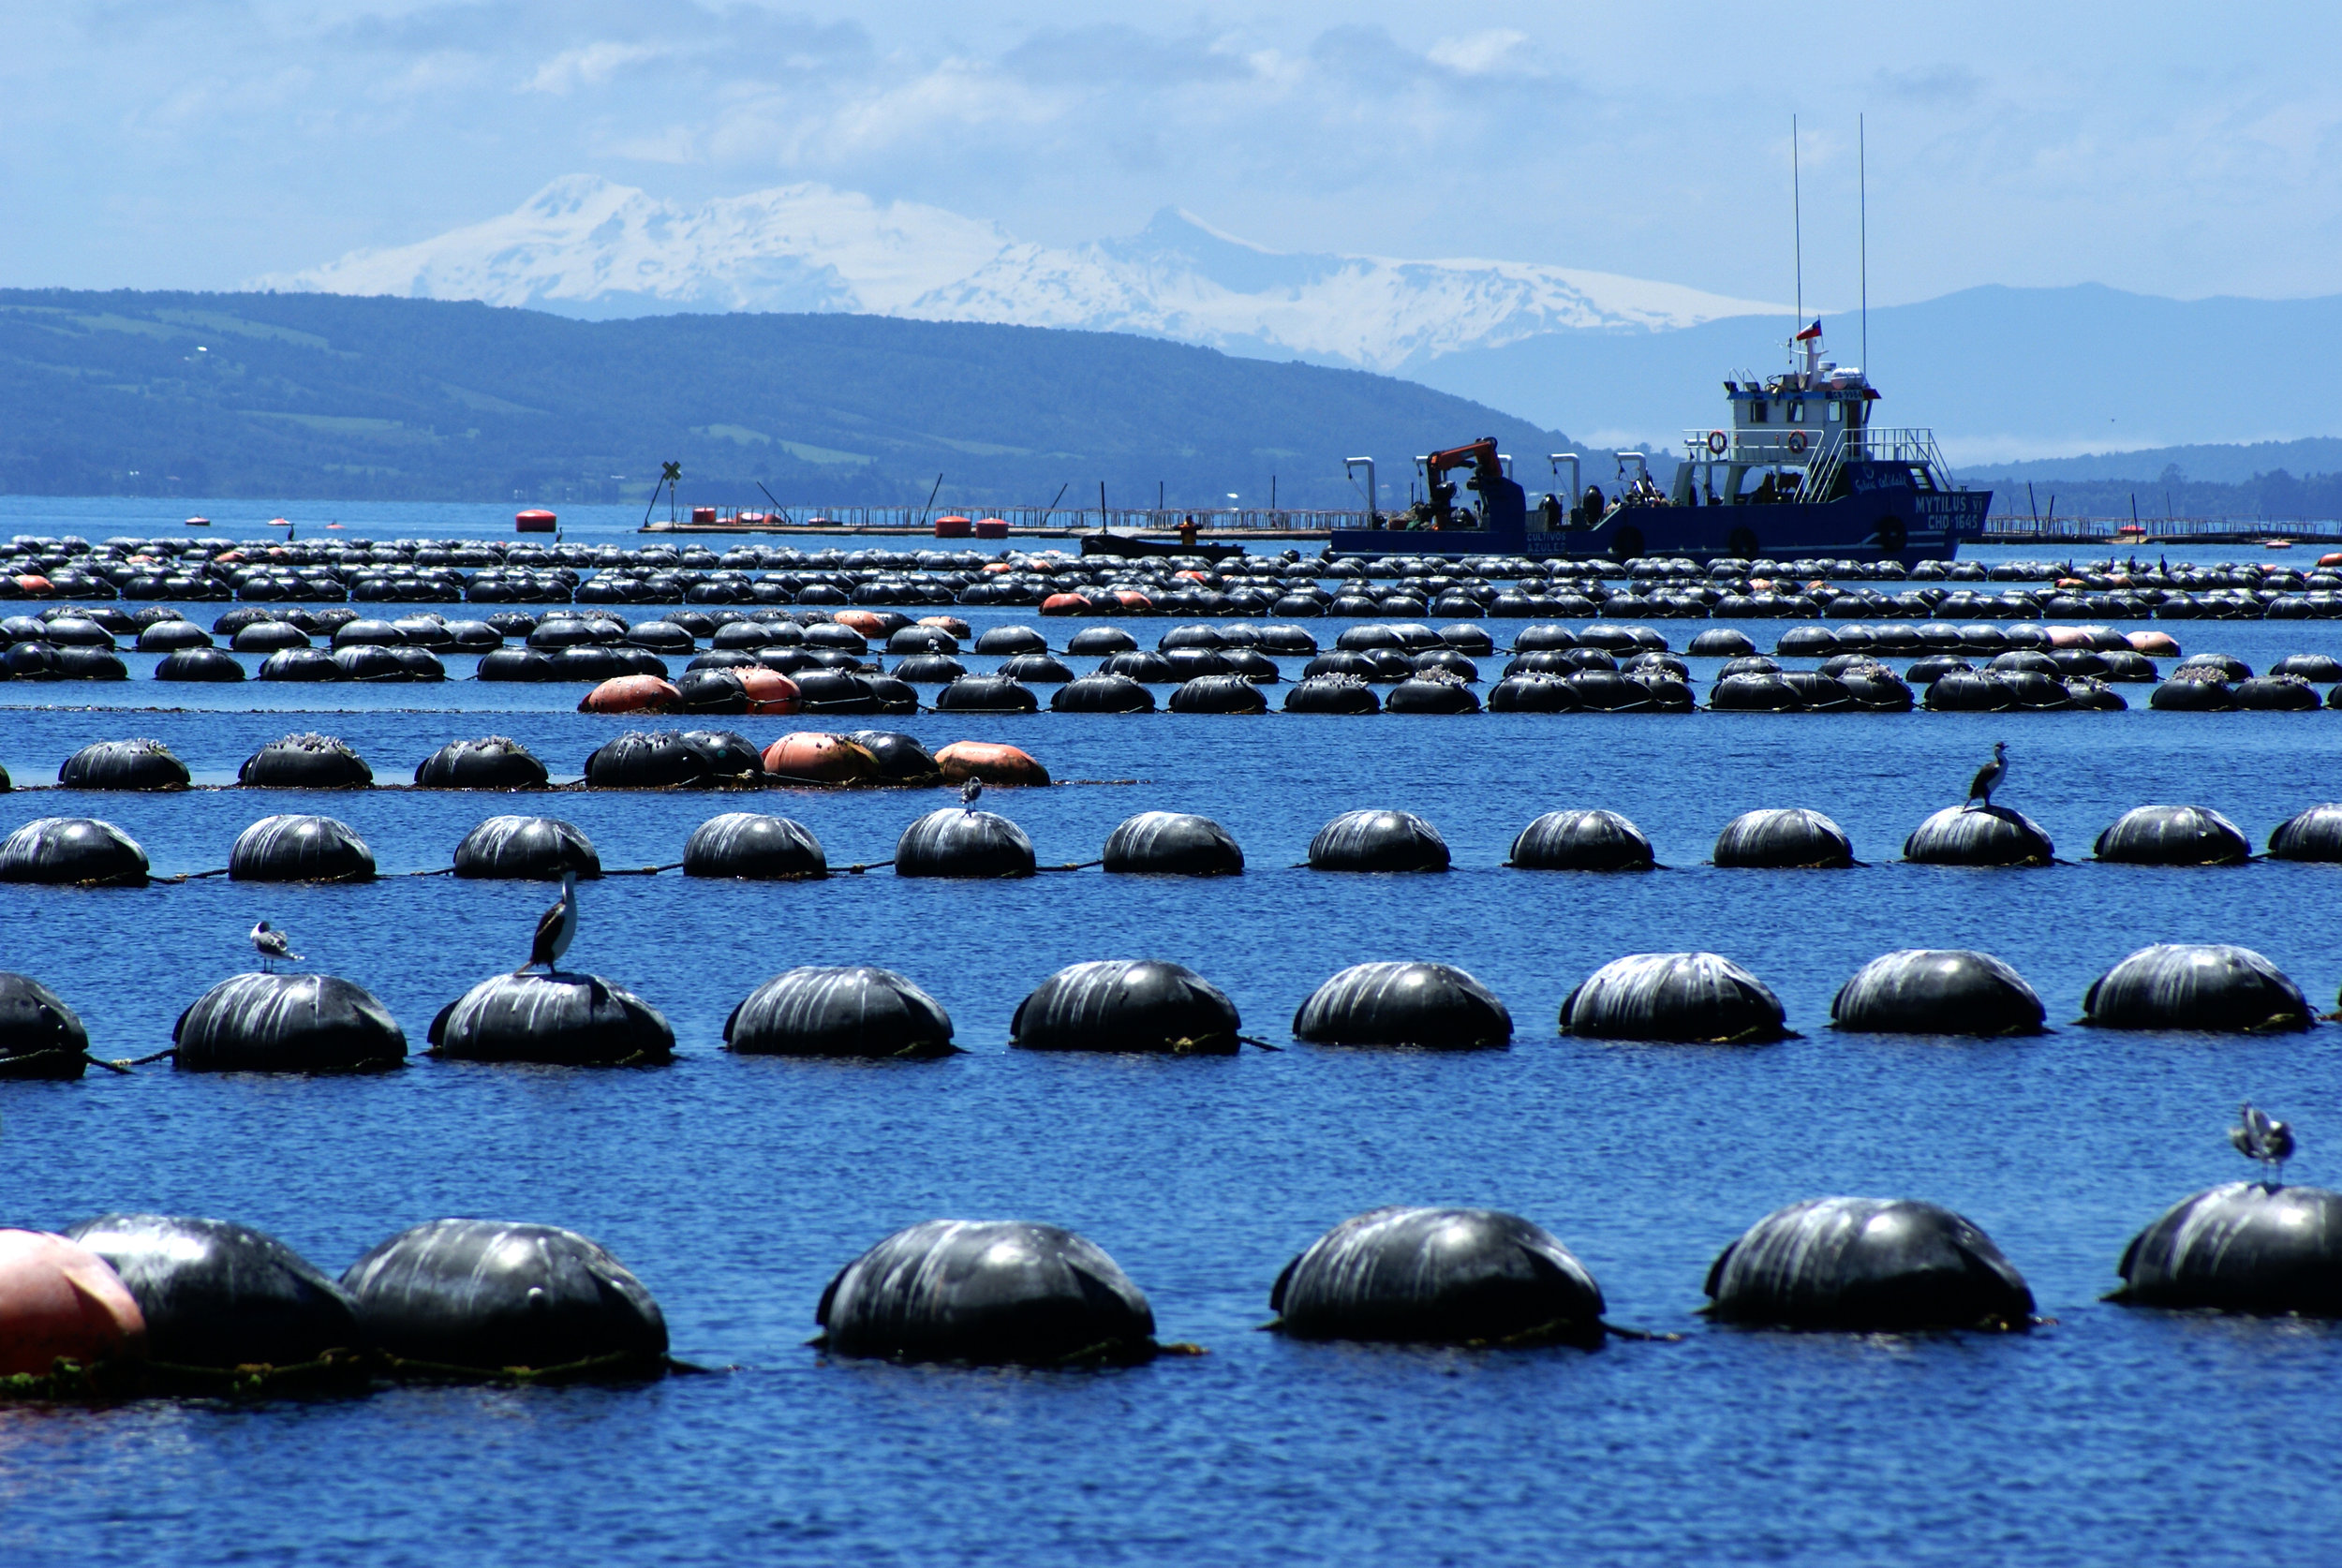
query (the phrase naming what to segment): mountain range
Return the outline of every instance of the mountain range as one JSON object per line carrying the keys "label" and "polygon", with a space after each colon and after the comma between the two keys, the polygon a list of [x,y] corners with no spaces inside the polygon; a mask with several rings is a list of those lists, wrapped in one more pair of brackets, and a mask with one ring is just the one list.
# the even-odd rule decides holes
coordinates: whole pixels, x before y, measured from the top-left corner
{"label": "mountain range", "polygon": [[407,245],[354,253],[320,266],[260,278],[258,288],[475,300],[597,319],[689,311],[835,312],[1133,333],[1249,354],[1392,372],[1468,348],[1497,347],[1544,333],[1680,329],[1722,318],[1786,308],[1601,273],[1523,262],[1277,253],[1222,233],[1188,213],[1164,210],[1137,235],[1059,248],[1016,241],[995,225],[933,207],[802,183],[684,207],[590,175],[556,179],[513,212]]}

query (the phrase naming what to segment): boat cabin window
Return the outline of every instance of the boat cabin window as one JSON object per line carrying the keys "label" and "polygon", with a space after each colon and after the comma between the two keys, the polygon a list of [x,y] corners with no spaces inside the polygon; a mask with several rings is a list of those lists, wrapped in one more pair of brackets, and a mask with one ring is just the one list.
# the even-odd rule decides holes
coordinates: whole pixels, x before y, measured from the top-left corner
{"label": "boat cabin window", "polygon": [[1751,399],[1746,406],[1748,423],[1760,424],[1768,422],[1769,413],[1769,402],[1765,398]]}
{"label": "boat cabin window", "polygon": [[1805,416],[1805,403],[1801,400],[1792,400],[1788,405],[1787,417],[1790,423],[1803,423]]}
{"label": "boat cabin window", "polygon": [[1830,422],[1836,422],[1841,419],[1842,406],[1837,402],[1833,400],[1828,404],[1828,413],[1827,418]]}

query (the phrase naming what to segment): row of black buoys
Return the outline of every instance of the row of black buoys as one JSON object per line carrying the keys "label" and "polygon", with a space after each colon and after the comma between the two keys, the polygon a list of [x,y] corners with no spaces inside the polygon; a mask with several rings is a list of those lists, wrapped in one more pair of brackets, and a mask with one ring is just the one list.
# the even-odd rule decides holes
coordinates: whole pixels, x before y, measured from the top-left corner
{"label": "row of black buoys", "polygon": [[372,993],[340,977],[304,973],[242,973],[215,984],[180,1015],[173,1028],[174,1064],[180,1071],[330,1072],[378,1071],[402,1065],[408,1052],[405,1033]]}
{"label": "row of black buoys", "polygon": [[1056,1365],[1144,1360],[1156,1354],[1153,1313],[1145,1295],[1103,1250],[1071,1231],[1036,1222],[936,1220],[909,1227],[885,1238],[841,1269],[822,1293],[815,1316],[823,1332],[816,1343],[832,1354],[907,1360]]}
{"label": "row of black buoys", "polygon": [[1351,966],[1324,982],[1297,1009],[1291,1028],[1296,1038],[1314,1044],[1458,1050],[1498,1047],[1510,1043],[1513,1031],[1511,1014],[1501,1000],[1471,974],[1451,966],[1433,963],[1380,961]]}
{"label": "row of black buoys", "polygon": [[1569,993],[1560,1008],[1560,1025],[1563,1034],[1602,1039],[1697,1043],[1759,1043],[1790,1037],[1782,1002],[1762,981],[1732,961],[1712,953],[1637,954],[1607,962]]}
{"label": "row of black buoys", "polygon": [[711,731],[627,732],[601,745],[586,760],[584,777],[588,787],[626,789],[693,789],[762,785],[764,777],[761,752],[742,736],[731,732]]}
{"label": "row of black buoys", "polygon": [[1313,836],[1308,851],[1308,864],[1314,869],[1356,872],[1438,872],[1449,869],[1450,852],[1437,830],[1423,819],[1403,811],[1364,809],[1346,812],[1327,822]]}
{"label": "row of black buoys", "polygon": [[2084,1022],[2102,1028],[2199,1030],[2217,1032],[2282,1032],[2307,1029],[2316,1022],[2315,1012],[2297,984],[2262,955],[2248,949],[2227,944],[2157,944],[2130,954],[2090,986],[2083,999]]}
{"label": "row of black buoys", "polygon": [[826,853],[816,836],[803,824],[793,820],[760,813],[727,813],[708,820],[692,832],[685,846],[682,867],[685,876],[761,880],[817,879],[827,875]]}
{"label": "row of black buoys", "polygon": [[93,886],[144,886],[149,877],[149,863],[141,846],[114,825],[94,818],[41,818],[15,829],[0,845],[0,881]]}
{"label": "row of black buoys", "polygon": [[440,1010],[426,1032],[431,1054],[445,1059],[576,1066],[658,1065],[673,1059],[674,1031],[662,1013],[627,989],[595,974],[556,971],[492,976]]}
{"label": "row of black buoys", "polygon": [[1825,815],[1807,808],[1762,808],[1741,814],[1727,824],[1715,842],[1712,858],[1717,866],[1750,868],[1835,868],[1855,864],[1850,841],[1842,828]]}
{"label": "row of black buoys", "polygon": [[868,966],[797,968],[767,980],[740,1003],[727,1018],[724,1028],[725,1048],[739,1054],[904,1059],[953,1055],[953,1023],[942,1006],[912,981],[895,971]]}
{"label": "row of black buoys", "polygon": [[239,769],[239,784],[258,788],[352,789],[370,787],[374,774],[362,758],[341,739],[314,732],[291,734],[259,747]]}
{"label": "row of black buoys", "polygon": [[1932,814],[1905,840],[1904,858],[1914,863],[1986,867],[2049,865],[2054,858],[2054,847],[2046,832],[2030,819],[2008,807],[1986,805],[1945,807]]}
{"label": "row of black buoys", "polygon": [[1217,987],[1184,966],[1162,960],[1096,960],[1071,966],[1047,979],[1020,1003],[1011,1021],[1011,1044],[1030,1050],[1157,1053],[1177,1055],[1232,1054],[1239,1049],[1240,1018],[1233,1002]]}
{"label": "row of black buoys", "polygon": [[72,1080],[82,1076],[87,1064],[89,1043],[86,1029],[75,1010],[54,992],[35,978],[13,972],[0,972],[0,1081],[40,1079]]}
{"label": "row of black buoys", "polygon": [[1799,1202],[1765,1217],[1727,1248],[1711,1267],[1705,1286],[1712,1317],[1746,1324],[1879,1332],[1956,1328],[2021,1329],[2031,1324],[2035,1300],[2024,1280],[1986,1235],[1965,1219],[1937,1205],[1906,1200],[1835,1197]]}
{"label": "row of black buoys", "polygon": [[185,790],[190,783],[190,775],[185,764],[161,741],[141,738],[93,743],[73,753],[61,766],[57,777],[62,788],[88,790],[149,791]]}
{"label": "row of black buoys", "polygon": [[414,784],[421,789],[507,790],[545,788],[550,775],[542,763],[520,743],[503,735],[449,742],[415,768]]}
{"label": "row of black buoys", "polygon": [[453,854],[453,874],[459,878],[556,880],[570,873],[589,880],[602,875],[598,851],[585,834],[568,822],[550,818],[501,815],[484,820],[465,836]]}
{"label": "row of black buoys", "polygon": [[2047,1012],[2032,987],[2015,969],[1995,956],[1970,950],[1910,950],[1893,952],[1870,961],[1840,988],[1831,1003],[1832,1027],[1847,1031],[1983,1036],[2031,1034],[2041,1031]]}
{"label": "row of black buoys", "polygon": [[352,828],[335,819],[313,815],[275,815],[256,821],[240,834],[230,851],[228,871],[231,880],[283,882],[304,881],[344,882],[374,880],[378,868],[370,849]]}

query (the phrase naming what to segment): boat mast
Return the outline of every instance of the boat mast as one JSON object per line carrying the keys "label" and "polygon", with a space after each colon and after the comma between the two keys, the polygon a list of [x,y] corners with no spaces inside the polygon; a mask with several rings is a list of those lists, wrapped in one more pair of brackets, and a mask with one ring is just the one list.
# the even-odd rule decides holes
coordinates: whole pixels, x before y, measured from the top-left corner
{"label": "boat mast", "polygon": [[1793,233],[1796,312],[1792,332],[1801,331],[1804,324],[1801,286],[1801,197],[1797,115],[1792,115]]}
{"label": "boat mast", "polygon": [[1858,185],[1860,219],[1860,228],[1861,327],[1861,351],[1864,375],[1868,379],[1871,362],[1867,348],[1867,213],[1866,191],[1866,138],[1865,116],[1858,115]]}

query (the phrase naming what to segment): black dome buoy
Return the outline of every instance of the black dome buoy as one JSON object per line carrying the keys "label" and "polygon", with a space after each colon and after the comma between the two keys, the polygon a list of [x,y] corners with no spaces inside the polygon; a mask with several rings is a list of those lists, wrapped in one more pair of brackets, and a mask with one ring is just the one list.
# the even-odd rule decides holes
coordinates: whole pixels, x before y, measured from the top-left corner
{"label": "black dome buoy", "polygon": [[35,978],[0,970],[0,1082],[42,1079],[69,1080],[82,1078],[86,1067],[89,1037],[78,1013],[54,992]]}
{"label": "black dome buoy", "polygon": [[1239,874],[1245,869],[1243,853],[1234,838],[1215,821],[1197,815],[1149,810],[1126,819],[1110,833],[1103,851],[1103,868],[1109,873],[1150,873],[1193,876]]}
{"label": "black dome buoy", "polygon": [[173,1028],[174,1064],[180,1071],[332,1072],[379,1071],[403,1065],[408,1050],[405,1033],[379,1001],[364,989],[339,977],[308,973],[244,973],[229,977],[203,994],[181,1014]]}
{"label": "black dome buoy", "polygon": [[[1110,656],[1137,650],[1137,642],[1128,631],[1113,627],[1090,627],[1075,631],[1068,643],[1066,652],[1073,656]],[[1037,645],[1020,648],[1018,652],[1045,651],[1045,643],[1037,632],[1031,632]],[[1029,631],[1030,629],[994,629],[984,635],[988,637],[1004,630]],[[978,652],[1005,651],[986,649],[979,640]]]}
{"label": "black dome buoy", "polygon": [[1144,685],[1119,673],[1098,673],[1077,677],[1058,688],[1050,698],[1051,711],[1081,713],[1150,713],[1156,710],[1156,700]]}
{"label": "black dome buoy", "polygon": [[2038,995],[2013,968],[1990,954],[1969,950],[1901,950],[1871,960],[1841,987],[1831,1004],[1832,1027],[1845,1031],[1971,1036],[2004,1036],[2041,1033],[2046,1011]]}
{"label": "black dome buoy", "polygon": [[590,788],[632,789],[698,789],[763,784],[762,757],[745,740],[724,732],[627,732],[600,746],[586,761],[584,779]]}
{"label": "black dome buoy", "polygon": [[1549,673],[1531,673],[1507,675],[1490,688],[1487,704],[1490,712],[1524,712],[1549,713],[1580,711],[1585,704],[1569,680]]}
{"label": "black dome buoy", "polygon": [[664,1015],[640,998],[602,977],[583,973],[494,975],[439,1011],[427,1030],[431,1055],[448,1059],[580,1066],[661,1064],[673,1059],[674,1035]]}
{"label": "black dome buoy", "polygon": [[[543,683],[555,680],[556,673],[550,656],[533,649],[505,647],[492,650],[482,656],[475,670],[475,678],[483,682]],[[301,658],[301,650],[291,654],[272,656],[269,663],[274,664],[279,658]]]}
{"label": "black dome buoy", "polygon": [[2097,836],[2094,851],[2099,861],[2155,865],[2228,865],[2244,864],[2251,858],[2251,846],[2241,830],[2220,813],[2198,806],[2142,806],[2126,812]]}
{"label": "black dome buoy", "polygon": [[1764,1326],[1866,1332],[1899,1332],[1970,1328],[2013,1330],[2030,1326],[2035,1300],[2025,1280],[1980,1229],[1949,1209],[1920,1201],[1833,1196],[1794,1204],[1762,1218],[1718,1256],[1706,1280],[1710,1314],[1721,1321]]}
{"label": "black dome buoy", "polygon": [[1307,676],[1286,692],[1282,707],[1283,712],[1302,714],[1348,715],[1371,714],[1381,711],[1381,700],[1367,682],[1356,675],[1335,673]]}
{"label": "black dome buoy", "polygon": [[1738,658],[1755,655],[1756,651],[1753,641],[1741,631],[1727,628],[1715,628],[1702,630],[1692,638],[1686,652],[1693,657]]}
{"label": "black dome buoy", "polygon": [[1465,970],[1439,963],[1384,961],[1353,965],[1322,983],[1297,1011],[1292,1025],[1295,1038],[1324,1045],[1417,1047],[1441,1050],[1498,1048],[1510,1043],[1514,1027],[1507,1008],[1491,991]]}
{"label": "black dome buoy", "polygon": [[161,741],[144,738],[94,743],[77,751],[61,765],[58,776],[60,787],[69,789],[146,791],[174,791],[188,788],[190,776],[186,767]]}
{"label": "black dome buoy", "polygon": [[[977,637],[973,650],[980,655],[1012,656],[1048,653],[1047,640],[1036,629],[1019,625],[988,628]],[[1094,633],[1104,629],[1093,629],[1075,633],[1075,642],[1090,639],[1090,644],[1070,650],[1077,653],[1120,651],[1122,644],[1112,647],[1099,646]]]}
{"label": "black dome buoy", "polygon": [[933,705],[938,712],[1029,713],[1038,712],[1038,696],[1018,681],[999,674],[964,675],[943,686],[936,694]]}
{"label": "black dome buoy", "polygon": [[1570,809],[1546,812],[1533,821],[1513,840],[1507,865],[1523,869],[1610,871],[1651,869],[1656,865],[1651,842],[1632,821],[1618,813],[1601,809]]}
{"label": "black dome buoy", "polygon": [[1481,702],[1462,680],[1440,672],[1414,676],[1396,684],[1384,701],[1384,709],[1387,713],[1439,716],[1480,713]]}
{"label": "black dome buoy", "polygon": [[1078,1361],[1123,1362],[1147,1359],[1156,1353],[1153,1314],[1146,1297],[1104,1250],[1071,1231],[1037,1222],[932,1220],[893,1234],[842,1269],[824,1289],[815,1314],[825,1334],[818,1343],[831,1354],[918,1361],[1052,1365]]}
{"label": "black dome buoy", "polygon": [[1768,672],[1745,672],[1727,674],[1716,680],[1710,691],[1710,708],[1719,712],[1797,712],[1807,704],[1783,673]]}
{"label": "black dome buoy", "polygon": [[707,820],[692,832],[684,849],[682,869],[687,877],[731,878],[744,880],[811,880],[827,876],[825,851],[809,828],[791,819],[758,813],[727,813]]}
{"label": "black dome buoy", "polygon": [[700,668],[687,671],[675,683],[674,709],[679,712],[696,715],[738,715],[747,713],[750,704],[742,679],[729,668]]}
{"label": "black dome buoy", "polygon": [[2267,841],[2267,851],[2271,859],[2294,861],[2329,862],[2342,861],[2342,804],[2321,804],[2306,808],[2275,829]]}
{"label": "black dome buoy", "polygon": [[1327,822],[1313,837],[1308,850],[1308,865],[1318,870],[1366,872],[1445,872],[1450,865],[1450,854],[1444,840],[1432,825],[1409,812],[1368,809],[1346,812]]}
{"label": "black dome buoy", "polygon": [[852,732],[848,738],[870,752],[879,763],[879,781],[891,784],[927,784],[941,778],[941,766],[934,755],[915,737],[900,732],[867,730]]}
{"label": "black dome buoy", "polygon": [[1713,863],[1720,867],[1760,868],[1843,868],[1855,864],[1850,842],[1843,830],[1827,816],[1808,808],[1763,808],[1743,813],[1728,822],[1717,838],[1712,854]]}
{"label": "black dome buoy", "polygon": [[894,868],[897,876],[953,878],[1020,878],[1035,874],[1035,857],[1031,841],[1015,822],[996,814],[948,806],[925,815],[905,829],[897,845]]}
{"label": "black dome buoy", "polygon": [[1390,1206],[1360,1214],[1332,1228],[1285,1266],[1270,1294],[1275,1331],[1301,1339],[1403,1343],[1599,1343],[1604,1336],[1604,1293],[1589,1271],[1556,1237],[1520,1216],[1487,1209]]}
{"label": "black dome buoy", "polygon": [[2314,1025],[2314,1011],[2298,986],[2264,956],[2248,949],[2226,944],[2158,944],[2134,952],[2092,984],[2083,998],[2083,1023],[2097,1028],[2223,1032],[2282,1032],[2306,1029]]}
{"label": "black dome buoy", "polygon": [[159,659],[154,672],[154,679],[166,682],[243,682],[247,676],[242,663],[227,651],[215,647],[191,647],[169,653]]}
{"label": "black dome buoy", "polygon": [[0,845],[0,882],[143,886],[148,880],[149,865],[142,848],[116,826],[95,818],[40,818],[15,830]]}
{"label": "black dome buoy", "polygon": [[1920,864],[1991,867],[2048,865],[2054,861],[2054,847],[2044,830],[2030,819],[2008,807],[1954,806],[1934,812],[1907,837],[1904,849],[1905,860]]}
{"label": "black dome buoy", "polygon": [[417,788],[501,790],[539,789],[546,787],[549,776],[543,764],[520,743],[504,736],[491,736],[448,743],[417,766],[413,779]]}
{"label": "black dome buoy", "polygon": [[586,880],[602,876],[598,854],[588,837],[571,824],[556,819],[510,815],[487,818],[467,834],[454,851],[453,869],[458,878],[556,880],[569,871]]}
{"label": "black dome buoy", "polygon": [[1727,959],[1711,953],[1630,954],[1604,965],[1567,996],[1559,1012],[1561,1033],[1579,1037],[1687,1043],[1761,1043],[1790,1037],[1781,1002],[1759,979]]}
{"label": "black dome buoy", "polygon": [[883,1058],[926,1058],[955,1054],[952,1020],[941,1004],[912,982],[894,971],[870,966],[795,968],[764,982],[734,1010],[724,1025],[725,1049],[743,1055]]}
{"label": "black dome buoy", "polygon": [[255,821],[238,836],[230,854],[229,874],[231,880],[276,882],[316,881],[337,882],[372,880],[376,875],[376,863],[369,848],[352,828],[332,818],[310,815],[274,815]]}
{"label": "black dome buoy", "polygon": [[1216,986],[1185,967],[1165,960],[1096,960],[1074,965],[1054,973],[1019,1004],[1011,1023],[1012,1046],[1030,1050],[1193,1054],[1235,1054],[1239,1048],[1240,1019],[1234,1004]]}
{"label": "black dome buoy", "polygon": [[2168,1210],[2129,1243],[2117,1267],[2125,1283],[2107,1298],[2125,1305],[2325,1318],[2342,1317],[2342,1193],[2316,1187],[2237,1182],[2193,1194]]}
{"label": "black dome buoy", "polygon": [[314,732],[290,734],[262,747],[245,762],[239,771],[239,784],[258,788],[343,789],[369,787],[373,781],[372,770],[355,751],[340,739]]}
{"label": "black dome buoy", "polygon": [[138,1304],[146,1322],[149,1357],[168,1365],[210,1369],[259,1367],[284,1368],[318,1362],[331,1351],[360,1351],[367,1344],[353,1302],[336,1282],[273,1235],[234,1223],[210,1219],[136,1213],[109,1213],[76,1224],[63,1234],[107,1260]]}
{"label": "black dome buoy", "polygon": [[304,646],[287,648],[271,654],[263,659],[257,673],[258,678],[264,681],[332,682],[348,678],[342,666],[325,650]]}
{"label": "black dome buoy", "polygon": [[2306,679],[2298,675],[2272,674],[2244,679],[2232,688],[2237,708],[2248,711],[2314,711],[2320,706],[2321,699]]}
{"label": "black dome buoy", "polygon": [[340,1283],[356,1303],[359,1324],[378,1349],[401,1360],[492,1373],[516,1368],[646,1373],[664,1371],[668,1335],[662,1314],[648,1290],[609,1252],[577,1233],[550,1226],[472,1220],[439,1220],[407,1230],[374,1248],[344,1272]]}
{"label": "black dome buoy", "polygon": [[1167,703],[1170,712],[1183,714],[1244,715],[1266,714],[1268,710],[1267,697],[1253,681],[1238,674],[1208,674],[1186,680],[1174,690]]}

